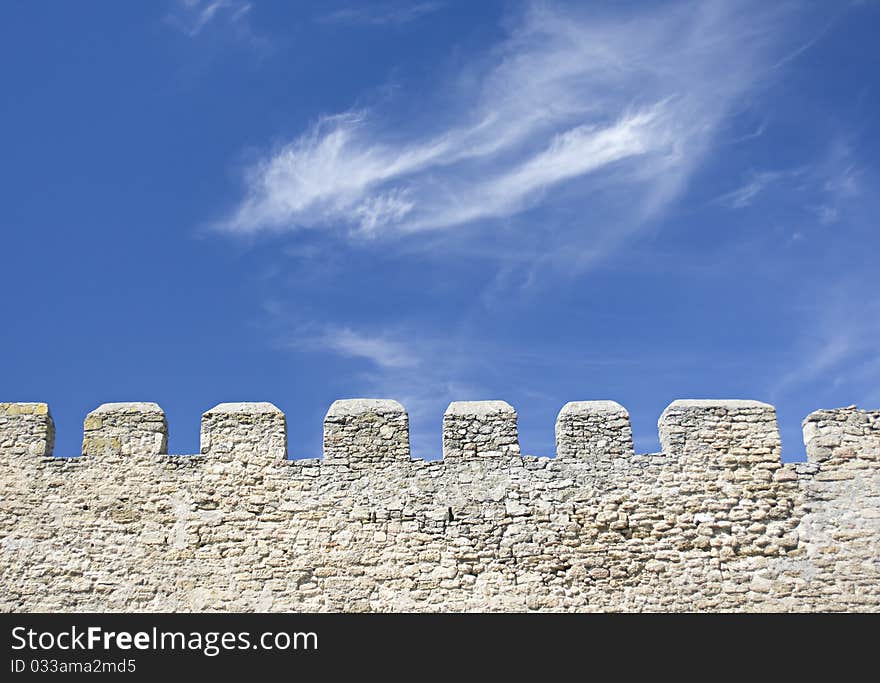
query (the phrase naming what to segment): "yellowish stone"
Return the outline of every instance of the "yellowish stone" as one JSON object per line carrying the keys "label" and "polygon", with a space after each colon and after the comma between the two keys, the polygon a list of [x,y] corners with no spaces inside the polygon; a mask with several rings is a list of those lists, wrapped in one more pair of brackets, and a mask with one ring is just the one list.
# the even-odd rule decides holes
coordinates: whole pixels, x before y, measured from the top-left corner
{"label": "yellowish stone", "polygon": [[84,424],[84,430],[86,431],[97,430],[101,428],[103,423],[101,417],[97,416],[90,415],[85,418]]}

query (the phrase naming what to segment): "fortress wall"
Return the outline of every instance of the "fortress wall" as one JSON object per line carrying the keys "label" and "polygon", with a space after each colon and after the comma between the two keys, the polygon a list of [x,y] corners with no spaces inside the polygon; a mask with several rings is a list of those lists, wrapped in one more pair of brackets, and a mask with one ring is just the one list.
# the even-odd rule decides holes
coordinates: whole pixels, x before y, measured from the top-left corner
{"label": "fortress wall", "polygon": [[810,604],[815,609],[825,611],[863,609],[867,596],[875,595],[880,577],[880,436],[880,411],[863,411],[851,406],[843,409],[815,411],[804,420],[803,429],[808,463],[798,465],[800,492],[799,507],[795,513],[799,538],[806,539],[803,553],[790,561],[774,565],[763,577],[786,583],[792,593],[791,604]]}
{"label": "fortress wall", "polygon": [[357,399],[333,403],[324,421],[324,458],[287,461],[285,416],[270,404],[221,404],[203,415],[201,455],[166,456],[167,428],[156,404],[108,404],[86,417],[84,458],[51,458],[51,419],[46,404],[3,404],[0,422],[0,610],[163,611],[711,610],[880,610],[880,460],[877,456],[877,414],[849,408],[815,413],[805,421],[805,438],[813,463],[781,465],[774,409],[764,403],[733,401],[676,401],[658,422],[664,453],[634,455],[626,410],[610,401],[567,404],[557,420],[558,458],[520,456],[513,408],[502,402],[453,403],[444,417],[444,460],[410,461],[406,411],[394,401]]}

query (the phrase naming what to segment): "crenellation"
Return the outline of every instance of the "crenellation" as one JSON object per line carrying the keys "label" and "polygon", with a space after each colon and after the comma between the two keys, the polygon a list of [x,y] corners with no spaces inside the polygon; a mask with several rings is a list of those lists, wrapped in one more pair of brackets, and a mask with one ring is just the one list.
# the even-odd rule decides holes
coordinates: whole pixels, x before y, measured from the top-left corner
{"label": "crenellation", "polygon": [[407,410],[388,398],[335,401],[324,418],[324,458],[287,460],[285,415],[270,403],[221,404],[203,414],[201,455],[168,456],[165,416],[156,404],[105,404],[86,416],[84,436],[86,458],[48,458],[51,419],[47,404],[0,404],[0,611],[598,611],[741,610],[774,611],[880,610],[880,469],[876,440],[879,414],[850,408],[812,413],[804,422],[809,463],[781,463],[775,409],[764,403],[740,401],[675,401],[658,420],[663,453],[634,455],[628,412],[612,401],[573,402],[563,407],[556,422],[557,457],[520,456],[514,408],[501,401],[452,403],[443,418],[443,460],[411,460]]}
{"label": "crenellation", "polygon": [[285,414],[272,404],[267,402],[256,402],[252,403],[223,403],[219,404],[202,415],[200,438],[200,453],[213,456],[233,457],[242,462],[253,462],[258,464],[273,460],[282,460],[287,458],[287,431]]}
{"label": "crenellation", "polygon": [[722,467],[764,466],[773,469],[780,465],[781,445],[774,406],[757,401],[731,400],[676,400],[664,410],[658,422],[659,435],[663,451],[697,467],[717,468]]}
{"label": "crenellation", "polygon": [[399,402],[386,399],[351,399],[334,401],[324,418],[323,445],[323,461],[327,464],[343,464],[352,467],[360,467],[386,463],[390,461],[410,461],[409,425],[407,412]]}
{"label": "crenellation", "polygon": [[138,456],[155,456],[167,454],[168,429],[164,411],[155,403],[134,402],[130,403],[109,403],[103,404],[88,414],[84,421],[84,436],[82,446],[82,455],[89,456],[123,457]]}
{"label": "crenellation", "polygon": [[628,457],[634,454],[633,441],[629,415],[625,408],[615,401],[580,401],[567,403],[559,412],[555,429],[557,458],[577,458],[608,461],[621,457]]}
{"label": "crenellation", "polygon": [[473,457],[499,457],[520,454],[517,425],[517,415],[512,406],[503,401],[466,401],[452,402],[448,407],[443,418],[443,460]]}
{"label": "crenellation", "polygon": [[857,458],[880,459],[880,411],[862,411],[853,406],[836,410],[822,410],[811,413],[803,422],[803,435],[808,461],[818,463],[834,459]]}
{"label": "crenellation", "polygon": [[53,420],[47,403],[0,403],[0,452],[13,456],[51,456],[54,448],[55,429]]}

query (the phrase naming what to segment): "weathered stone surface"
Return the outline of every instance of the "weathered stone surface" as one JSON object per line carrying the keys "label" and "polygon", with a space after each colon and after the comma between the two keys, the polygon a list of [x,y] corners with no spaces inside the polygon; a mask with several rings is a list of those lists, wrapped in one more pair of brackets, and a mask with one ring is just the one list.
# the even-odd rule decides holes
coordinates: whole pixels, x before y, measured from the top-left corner
{"label": "weathered stone surface", "polygon": [[471,401],[451,402],[443,417],[443,456],[444,460],[474,457],[503,457],[518,456],[520,452],[517,428],[517,415],[513,407],[503,401]]}
{"label": "weathered stone surface", "polygon": [[811,413],[803,422],[803,435],[809,462],[819,463],[833,458],[862,457],[871,457],[880,459],[880,411],[867,412],[858,410],[854,405],[838,410],[822,410]]}
{"label": "weathered stone surface", "polygon": [[556,446],[558,458],[575,458],[605,460],[634,455],[632,433],[628,411],[617,402],[607,401],[584,401],[567,403],[559,412],[556,424]]}
{"label": "weathered stone surface", "polygon": [[166,419],[163,410],[155,403],[111,403],[103,404],[87,415],[84,422],[84,435],[81,454],[91,456],[155,456],[167,453],[168,432]]}
{"label": "weathered stone surface", "polygon": [[221,403],[202,415],[200,442],[200,453],[205,454],[227,456],[234,456],[239,459],[256,459],[262,461],[274,459],[278,460],[287,458],[287,440],[286,419],[283,413],[273,404],[266,402],[255,402],[251,403]]}
{"label": "weathered stone surface", "polygon": [[658,422],[661,445],[664,452],[681,456],[690,460],[697,466],[704,464],[715,466],[719,463],[735,466],[763,463],[779,464],[781,447],[774,407],[763,402],[742,400],[676,400],[665,409]]}
{"label": "weathered stone surface", "polygon": [[345,464],[353,467],[366,466],[390,460],[405,461],[410,460],[409,429],[408,416],[403,406],[396,401],[385,399],[351,399],[334,401],[324,419],[323,454],[324,464]]}
{"label": "weathered stone surface", "polygon": [[[753,402],[674,402],[659,421],[664,454],[630,455],[622,409],[614,404],[571,404],[561,411],[562,440],[559,458],[519,456],[514,409],[502,403],[452,404],[443,421],[469,448],[437,461],[409,460],[403,408],[392,401],[339,401],[328,411],[329,459],[285,461],[284,416],[272,404],[224,404],[204,414],[202,456],[47,458],[51,420],[46,404],[0,404],[0,611],[382,611],[619,610],[880,611],[880,460],[876,446],[878,413],[849,408],[813,413],[804,423],[810,462],[781,465],[773,407]],[[152,408],[130,412],[132,438],[117,424],[119,443],[135,443]],[[109,428],[103,418],[121,413],[110,408],[89,414],[87,433]]]}
{"label": "weathered stone surface", "polygon": [[27,456],[42,456],[51,455],[53,451],[55,431],[52,417],[47,403],[0,403],[0,449],[12,455]]}

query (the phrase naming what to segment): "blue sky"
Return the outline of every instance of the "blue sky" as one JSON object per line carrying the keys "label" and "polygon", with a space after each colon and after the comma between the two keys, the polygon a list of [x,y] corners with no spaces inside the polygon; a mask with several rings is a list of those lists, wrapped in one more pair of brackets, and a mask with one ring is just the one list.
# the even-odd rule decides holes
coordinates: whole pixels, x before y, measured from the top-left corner
{"label": "blue sky", "polygon": [[78,454],[83,416],[103,401],[157,400],[169,416],[171,452],[198,452],[199,414],[220,401],[272,401],[287,413],[291,456],[318,456],[323,412],[337,397],[395,397],[410,410],[414,457],[439,457],[441,415],[450,400],[505,399],[518,409],[523,453],[552,455],[555,413],[568,400],[615,399],[630,409],[637,452],[657,450],[656,419],[670,400],[693,397],[756,398],[777,405],[786,460],[802,459],[800,420],[815,408],[880,405],[880,287],[877,179],[880,108],[880,2],[786,2],[468,2],[286,3],[263,0],[177,0],[166,2],[5,2],[0,8],[1,278],[0,355],[1,400],[48,401],[56,418],[56,455]]}

